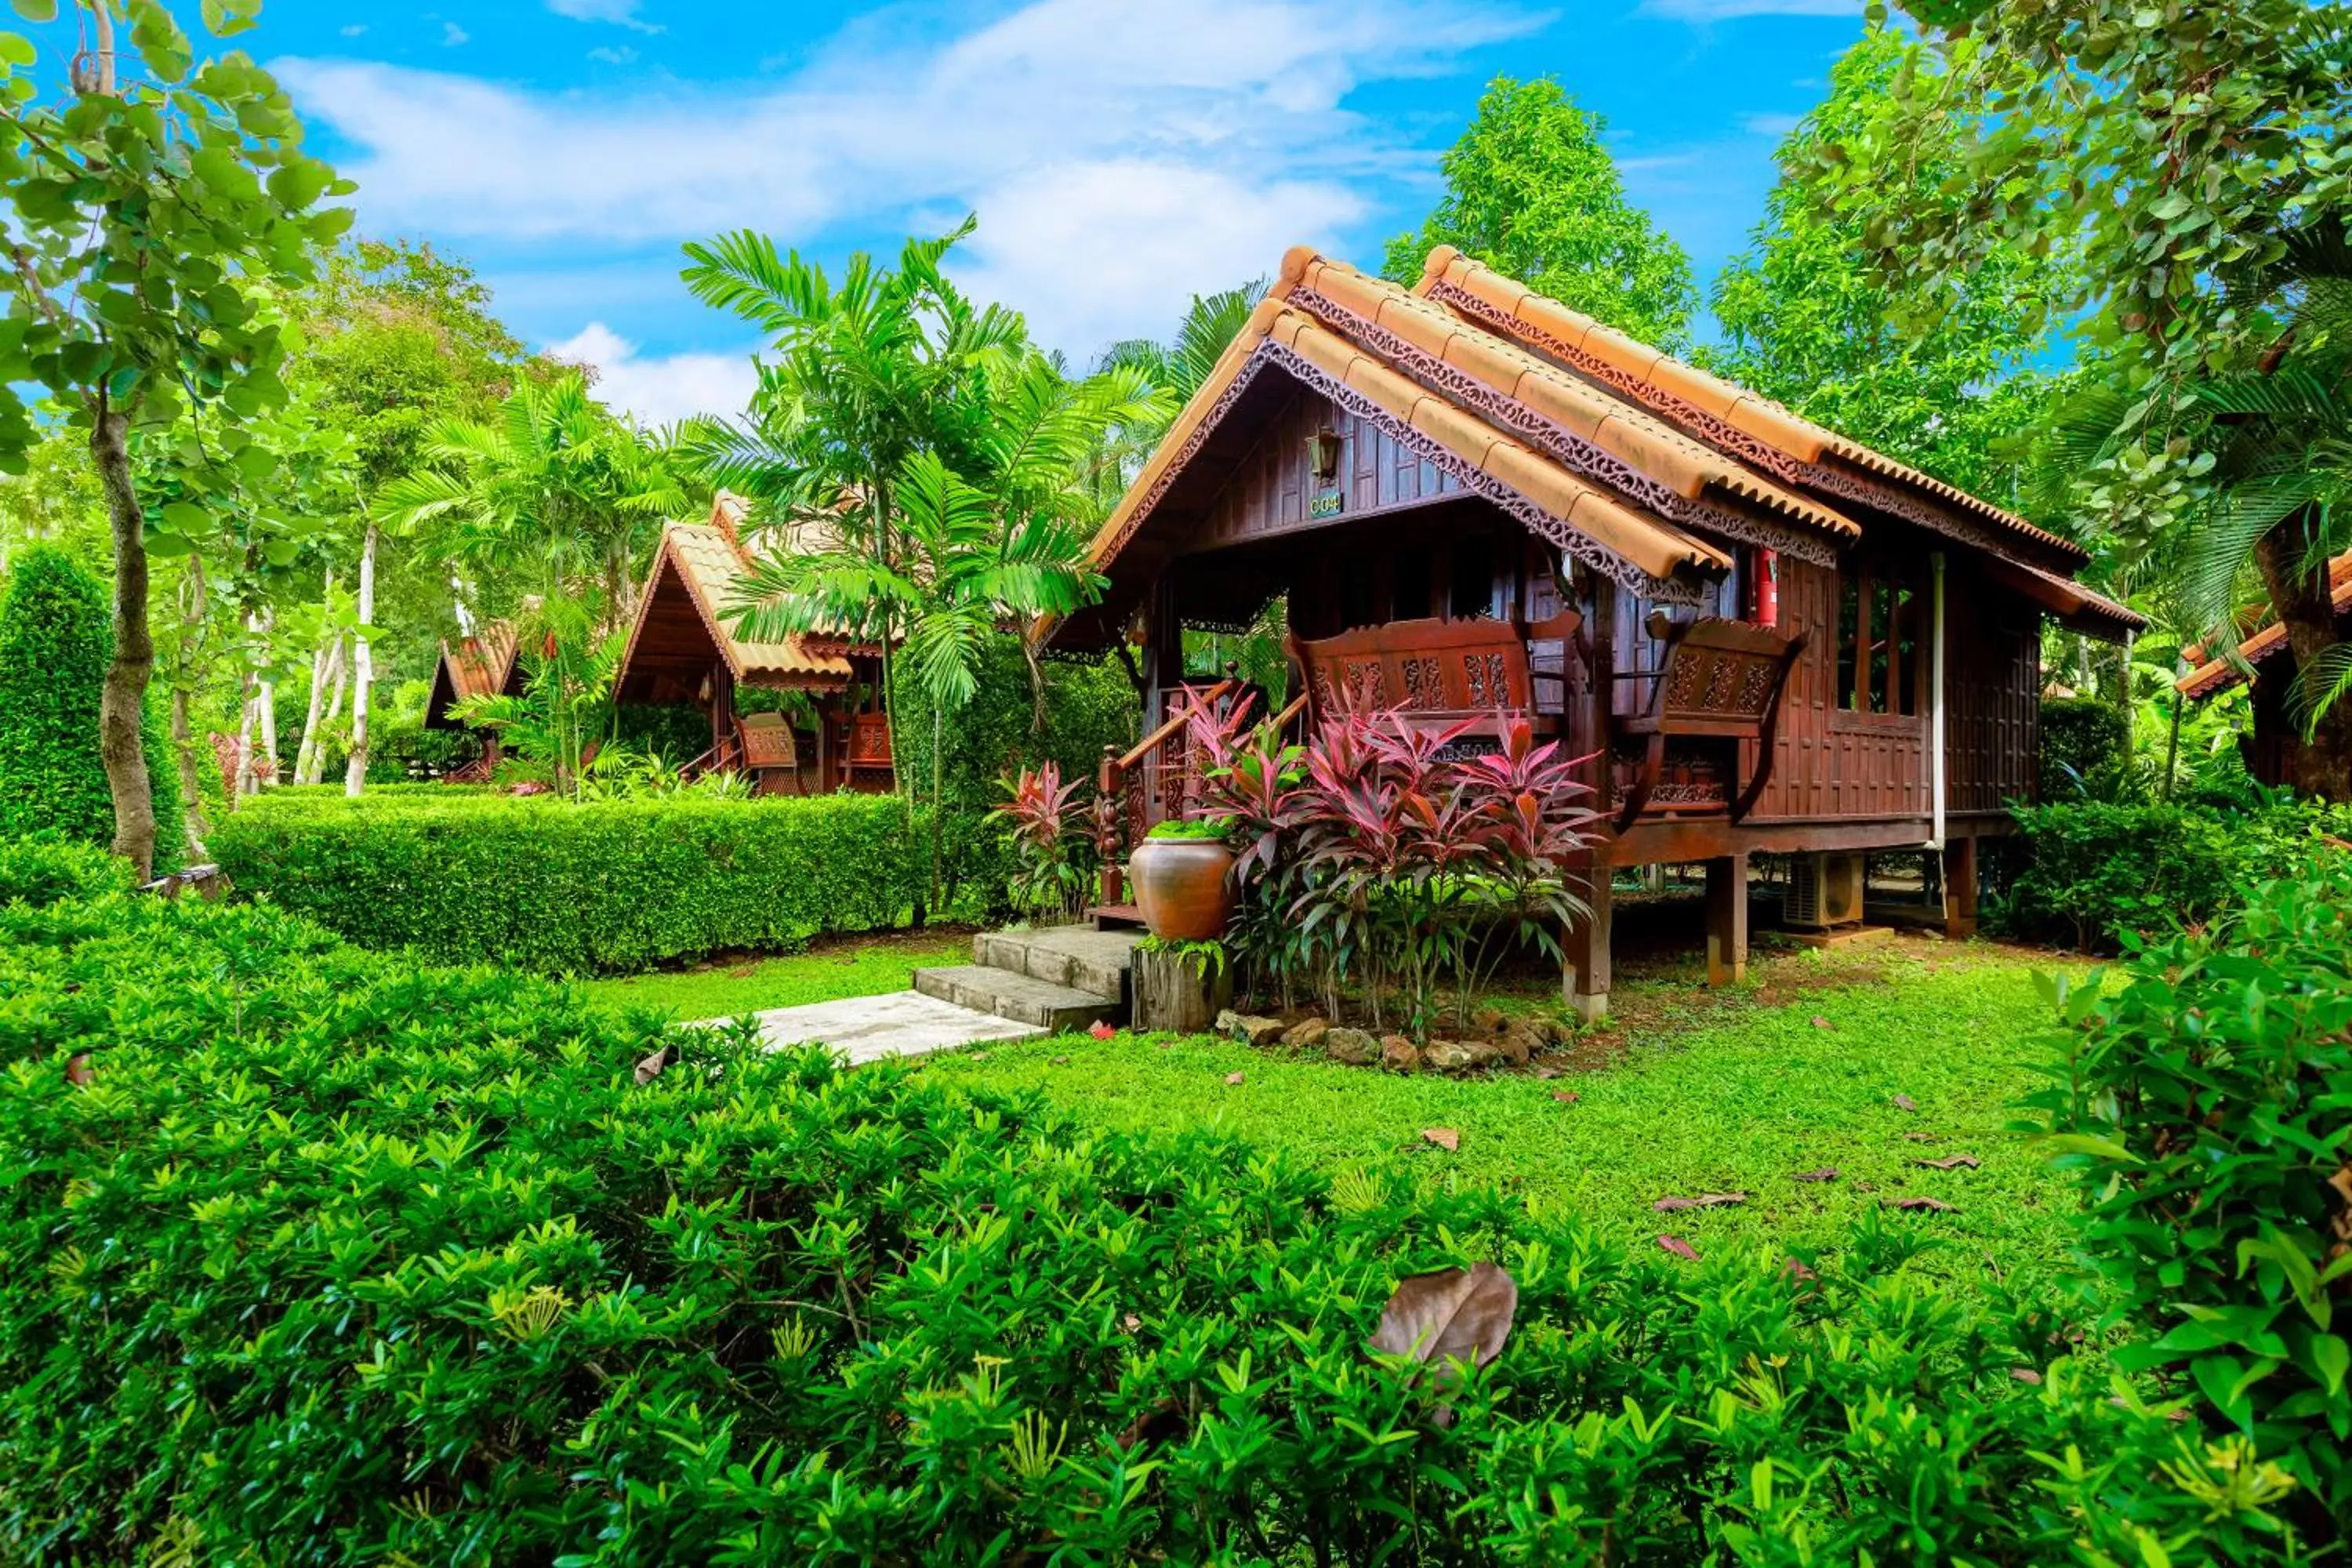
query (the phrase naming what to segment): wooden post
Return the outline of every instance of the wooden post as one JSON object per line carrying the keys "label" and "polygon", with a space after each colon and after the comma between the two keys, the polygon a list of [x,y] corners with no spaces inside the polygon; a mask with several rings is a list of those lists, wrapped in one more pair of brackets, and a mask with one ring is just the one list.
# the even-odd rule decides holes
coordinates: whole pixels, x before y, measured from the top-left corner
{"label": "wooden post", "polygon": [[1706,864],[1706,984],[1711,987],[1737,984],[1745,978],[1748,944],[1748,855],[1743,852],[1709,859]]}
{"label": "wooden post", "polygon": [[1943,851],[1943,874],[1946,936],[1961,940],[1975,934],[1978,923],[1979,883],[1977,841],[1972,836],[1948,839]]}
{"label": "wooden post", "polygon": [[1218,1015],[1232,1005],[1234,984],[1231,962],[1218,965],[1213,974],[1202,958],[1165,949],[1138,948],[1132,955],[1133,1025],[1139,1032],[1208,1033]]}
{"label": "wooden post", "polygon": [[1597,1022],[1607,1015],[1611,976],[1612,912],[1611,868],[1596,864],[1584,873],[1570,872],[1570,887],[1586,904],[1590,913],[1566,932],[1563,991],[1567,1005],[1585,1022]]}
{"label": "wooden post", "polygon": [[835,726],[837,721],[835,710],[836,697],[829,693],[815,701],[816,763],[816,791],[821,794],[833,794],[838,788]]}
{"label": "wooden post", "polygon": [[1110,908],[1124,902],[1123,867],[1119,857],[1120,840],[1119,822],[1125,809],[1126,778],[1118,762],[1118,747],[1106,743],[1097,776],[1095,809],[1095,844],[1099,864],[1099,904]]}

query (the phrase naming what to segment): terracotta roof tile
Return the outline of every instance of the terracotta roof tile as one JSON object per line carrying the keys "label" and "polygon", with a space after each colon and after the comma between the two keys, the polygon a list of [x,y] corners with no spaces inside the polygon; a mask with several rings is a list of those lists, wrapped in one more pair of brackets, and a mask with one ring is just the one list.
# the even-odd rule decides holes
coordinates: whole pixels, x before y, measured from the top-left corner
{"label": "terracotta roof tile", "polygon": [[714,504],[713,521],[708,524],[666,523],[621,668],[627,668],[653,609],[665,569],[673,570],[739,682],[757,686],[822,686],[846,683],[856,673],[848,659],[841,655],[839,638],[794,635],[770,642],[740,638],[725,612],[735,596],[738,579],[753,565],[753,557],[740,538],[742,501],[723,492]]}
{"label": "terracotta roof tile", "polygon": [[455,700],[459,701],[497,695],[505,689],[515,658],[517,637],[510,622],[497,621],[484,624],[476,635],[461,638],[454,647],[445,639],[441,645],[442,657],[448,668]]}
{"label": "terracotta roof tile", "polygon": [[[2251,670],[2224,657],[2206,661],[2177,682],[2177,690],[2190,699],[2200,700],[2229,689],[2249,679]],[[2237,655],[2244,667],[2257,665],[2287,647],[2288,636],[2285,626],[2273,618],[2238,644]],[[2352,614],[2352,551],[2334,558],[2330,564],[2331,604],[2337,615]]]}

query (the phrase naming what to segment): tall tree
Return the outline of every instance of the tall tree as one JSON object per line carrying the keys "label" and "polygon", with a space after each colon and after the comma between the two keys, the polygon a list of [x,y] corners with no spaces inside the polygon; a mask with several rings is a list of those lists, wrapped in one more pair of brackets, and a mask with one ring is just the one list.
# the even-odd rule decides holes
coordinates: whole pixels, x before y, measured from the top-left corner
{"label": "tall tree", "polygon": [[1686,349],[1697,296],[1685,251],[1626,198],[1622,177],[1605,144],[1603,118],[1580,107],[1550,79],[1521,81],[1500,75],[1486,89],[1470,126],[1441,160],[1447,192],[1419,230],[1397,237],[1387,247],[1385,271],[1399,281],[1417,281],[1429,250],[1447,243],[1620,331],[1675,353]]}
{"label": "tall tree", "polygon": [[[1924,27],[1878,112],[1832,149],[1839,203],[1861,209],[1947,155],[1951,126],[1964,127],[1963,154],[1937,186],[1937,201],[1886,212],[1867,238],[1883,277],[1945,280],[1965,275],[2001,244],[2063,253],[2073,284],[2053,304],[2105,368],[2095,401],[2105,432],[2074,444],[2085,458],[2075,494],[2080,513],[2106,530],[2116,559],[2178,557],[2176,535],[2219,528],[2236,538],[2261,525],[2251,553],[2301,662],[2337,644],[2326,582],[2328,556],[2341,547],[2339,514],[2271,487],[2278,509],[2263,516],[2241,486],[2216,487],[2217,451],[2231,445],[2229,426],[2197,389],[2211,380],[2272,374],[2292,354],[2299,284],[2286,259],[2300,238],[2339,232],[2352,211],[2352,174],[2341,153],[2352,138],[2352,9],[2302,0],[2059,0],[2029,7],[1973,0],[1917,0],[1911,9]],[[2311,731],[2304,784],[2339,798],[2352,798],[2352,704],[2336,704]]]}
{"label": "tall tree", "polygon": [[1718,274],[1711,301],[1726,342],[1704,356],[1714,369],[1825,425],[1974,492],[2017,500],[2010,459],[1995,451],[2001,437],[2032,426],[2065,380],[2032,368],[2049,349],[2050,300],[2065,283],[2058,258],[2015,241],[1986,246],[1974,267],[1958,277],[1883,277],[1865,251],[1873,233],[1926,205],[1958,200],[1945,186],[1967,152],[1965,129],[1948,123],[1937,146],[1927,132],[1904,181],[1885,181],[1848,193],[1837,179],[1833,155],[1885,103],[1905,62],[1906,41],[1890,29],[1873,28],[1832,67],[1829,94],[1780,144],[1780,174],[1748,249]]}
{"label": "tall tree", "polygon": [[1142,338],[1121,341],[1104,353],[1097,366],[1097,374],[1130,372],[1157,392],[1156,413],[1106,430],[1088,466],[1089,485],[1105,510],[1114,503],[1181,410],[1207,379],[1226,349],[1240,333],[1269,285],[1262,277],[1236,288],[1192,297],[1173,337],[1166,342]]}
{"label": "tall tree", "polygon": [[[301,124],[273,79],[238,51],[195,66],[190,41],[160,0],[83,0],[76,17],[89,29],[80,51],[43,71],[36,46],[19,34],[0,35],[0,191],[10,209],[12,310],[0,332],[0,459],[18,463],[33,430],[16,386],[36,382],[69,408],[105,494],[114,554],[113,651],[100,710],[100,741],[116,821],[114,847],[144,878],[154,863],[155,823],[140,726],[155,651],[148,623],[147,518],[131,478],[133,431],[170,424],[186,403],[216,401],[243,415],[281,400],[283,342],[267,296],[310,275],[312,252],[349,226],[349,209],[320,209],[320,200],[355,188],[301,150]],[[206,5],[211,31],[224,36],[250,26],[258,0]],[[20,14],[54,14],[54,0],[19,0]],[[118,23],[128,27],[130,53],[118,49]]]}

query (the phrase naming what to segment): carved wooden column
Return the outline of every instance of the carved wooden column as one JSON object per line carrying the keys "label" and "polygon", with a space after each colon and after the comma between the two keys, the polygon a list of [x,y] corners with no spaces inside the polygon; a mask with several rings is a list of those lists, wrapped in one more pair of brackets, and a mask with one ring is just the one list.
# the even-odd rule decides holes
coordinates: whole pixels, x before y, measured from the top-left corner
{"label": "carved wooden column", "polygon": [[1745,976],[1748,947],[1748,854],[1742,852],[1706,861],[1706,984],[1712,987],[1738,984]]}
{"label": "carved wooden column", "polygon": [[1125,900],[1120,825],[1127,785],[1116,746],[1106,744],[1097,780],[1097,795],[1094,807],[1094,839],[1099,865],[1099,904],[1116,907]]}

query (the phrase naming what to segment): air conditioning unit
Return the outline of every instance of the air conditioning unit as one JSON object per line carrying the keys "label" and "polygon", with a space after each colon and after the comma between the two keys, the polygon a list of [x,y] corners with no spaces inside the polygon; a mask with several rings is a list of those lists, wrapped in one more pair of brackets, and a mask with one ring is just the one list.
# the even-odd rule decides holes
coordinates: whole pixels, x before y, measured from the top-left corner
{"label": "air conditioning unit", "polygon": [[1783,921],[1790,927],[1817,930],[1860,922],[1864,912],[1864,870],[1862,852],[1802,853],[1792,857],[1790,881],[1783,906]]}

